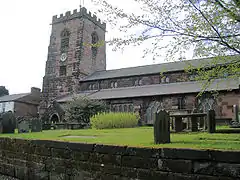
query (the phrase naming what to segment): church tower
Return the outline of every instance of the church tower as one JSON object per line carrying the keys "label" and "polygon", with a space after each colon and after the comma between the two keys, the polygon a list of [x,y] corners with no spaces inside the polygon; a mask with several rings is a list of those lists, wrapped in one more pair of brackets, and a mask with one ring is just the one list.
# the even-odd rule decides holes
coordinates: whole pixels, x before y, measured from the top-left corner
{"label": "church tower", "polygon": [[43,86],[42,93],[43,95],[40,109],[43,111],[50,105],[53,100],[68,93],[77,92],[79,88],[79,80],[91,74],[96,71],[106,70],[106,53],[105,38],[106,24],[101,22],[96,16],[91,14],[91,12],[87,12],[87,8],[81,7],[79,11],[74,9],[73,13],[69,11],[59,16],[53,16],[52,21],[52,28],[48,50],[48,57],[46,62],[45,75],[43,79]]}

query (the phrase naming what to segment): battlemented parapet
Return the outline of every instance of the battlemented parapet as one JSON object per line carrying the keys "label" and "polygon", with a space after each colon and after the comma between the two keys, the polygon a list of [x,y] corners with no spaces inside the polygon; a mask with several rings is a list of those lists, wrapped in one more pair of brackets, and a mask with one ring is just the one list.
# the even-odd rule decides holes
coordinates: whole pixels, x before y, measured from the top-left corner
{"label": "battlemented parapet", "polygon": [[54,15],[56,16],[53,16],[52,20],[52,24],[55,24],[70,20],[72,19],[84,17],[88,19],[100,27],[105,30],[106,28],[106,23],[102,22],[101,21],[96,15],[92,15],[92,13],[91,12],[87,12],[87,9],[85,7],[81,7],[79,12],[77,9],[73,10],[73,12],[69,11],[68,11],[64,14],[66,15],[60,14],[60,16]]}

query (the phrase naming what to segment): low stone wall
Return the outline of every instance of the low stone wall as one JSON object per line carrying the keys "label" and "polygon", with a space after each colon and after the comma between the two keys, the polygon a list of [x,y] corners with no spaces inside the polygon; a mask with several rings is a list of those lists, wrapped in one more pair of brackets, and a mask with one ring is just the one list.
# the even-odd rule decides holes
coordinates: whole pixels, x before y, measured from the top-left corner
{"label": "low stone wall", "polygon": [[240,152],[230,152],[207,150],[174,149],[162,148],[158,149],[146,148],[140,148],[86,144],[61,142],[41,140],[26,140],[18,139],[0,138],[0,174],[23,179],[50,179],[83,180],[128,180],[132,179],[145,180],[157,180],[161,179],[166,180],[232,180],[240,179]]}

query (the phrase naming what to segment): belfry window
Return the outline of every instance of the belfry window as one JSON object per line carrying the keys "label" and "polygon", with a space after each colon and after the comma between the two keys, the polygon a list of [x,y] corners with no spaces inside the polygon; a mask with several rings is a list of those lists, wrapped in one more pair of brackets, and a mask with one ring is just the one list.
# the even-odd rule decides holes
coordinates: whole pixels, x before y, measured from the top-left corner
{"label": "belfry window", "polygon": [[92,47],[92,57],[96,57],[98,50],[98,45],[97,44],[99,40],[98,36],[96,32],[93,32],[91,36],[92,38],[92,43],[91,41]]}
{"label": "belfry window", "polygon": [[68,30],[64,29],[61,34],[61,51],[66,51],[67,50],[69,46],[69,42],[70,32]]}

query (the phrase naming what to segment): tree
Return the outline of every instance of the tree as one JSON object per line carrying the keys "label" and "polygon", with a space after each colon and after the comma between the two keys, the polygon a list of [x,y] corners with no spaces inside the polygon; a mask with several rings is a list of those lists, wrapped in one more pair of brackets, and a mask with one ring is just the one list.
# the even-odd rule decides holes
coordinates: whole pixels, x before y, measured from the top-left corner
{"label": "tree", "polygon": [[65,115],[67,122],[76,122],[80,123],[87,124],[90,122],[90,118],[98,113],[103,112],[107,110],[107,106],[105,103],[105,102],[98,100],[93,100],[86,97],[78,97],[80,98],[75,98],[70,102],[68,103],[66,107],[66,111]]}
{"label": "tree", "polygon": [[[240,57],[240,0],[166,0],[162,1],[158,0],[135,0],[129,1],[137,4],[140,11],[128,12],[113,5],[104,0],[92,0],[99,8],[98,13],[102,13],[106,19],[108,23],[114,27],[119,29],[123,36],[115,37],[107,42],[112,45],[114,50],[125,47],[129,45],[141,45],[147,42],[147,47],[144,52],[144,56],[151,55],[155,60],[162,52],[166,53],[166,60],[174,61],[179,60],[185,60],[185,56],[191,49],[193,53],[193,58],[213,57],[211,61],[198,67],[194,67],[190,65],[186,66],[186,71],[190,73],[196,73],[197,80],[208,80],[205,82],[211,82],[211,79],[222,78],[224,74],[228,73],[228,78],[235,78],[239,77],[240,71]],[[224,63],[228,64],[222,68],[216,65]],[[208,69],[206,70],[206,64]]]}
{"label": "tree", "polygon": [[0,86],[0,97],[5,95],[9,95],[9,91],[7,90],[5,86]]}

